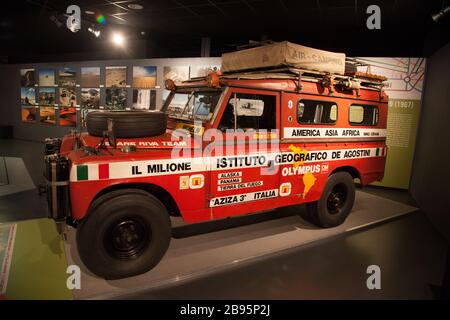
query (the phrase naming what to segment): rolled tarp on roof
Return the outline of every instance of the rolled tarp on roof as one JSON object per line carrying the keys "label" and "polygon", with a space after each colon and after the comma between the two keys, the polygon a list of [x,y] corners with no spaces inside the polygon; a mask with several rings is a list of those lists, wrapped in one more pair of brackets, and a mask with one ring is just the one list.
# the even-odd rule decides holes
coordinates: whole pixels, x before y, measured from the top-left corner
{"label": "rolled tarp on roof", "polygon": [[222,54],[222,63],[221,72],[226,73],[247,70],[285,66],[288,66],[303,69],[344,75],[345,69],[345,54],[326,51],[307,47],[285,41],[282,42],[244,50]]}

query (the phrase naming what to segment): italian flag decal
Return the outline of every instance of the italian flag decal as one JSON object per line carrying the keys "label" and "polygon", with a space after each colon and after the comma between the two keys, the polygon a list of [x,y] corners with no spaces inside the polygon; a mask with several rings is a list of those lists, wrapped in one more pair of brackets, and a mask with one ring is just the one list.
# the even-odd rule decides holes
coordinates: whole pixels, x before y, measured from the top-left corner
{"label": "italian flag decal", "polygon": [[109,164],[105,163],[107,164],[84,165],[77,165],[76,170],[77,181],[90,180],[109,179]]}
{"label": "italian flag decal", "polygon": [[386,154],[386,148],[377,148],[376,151],[376,156],[385,156]]}

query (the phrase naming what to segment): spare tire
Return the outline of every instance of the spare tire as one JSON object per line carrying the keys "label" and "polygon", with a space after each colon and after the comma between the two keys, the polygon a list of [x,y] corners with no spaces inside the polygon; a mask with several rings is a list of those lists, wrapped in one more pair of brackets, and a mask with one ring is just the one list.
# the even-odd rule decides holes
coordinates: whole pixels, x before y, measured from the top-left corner
{"label": "spare tire", "polygon": [[97,136],[103,136],[103,132],[107,130],[107,120],[111,118],[114,122],[115,136],[118,138],[135,138],[149,136],[156,136],[165,133],[167,125],[167,118],[165,113],[158,111],[144,112],[146,111],[118,111],[114,112],[108,111],[95,111],[87,114],[86,121],[87,130],[90,135]]}

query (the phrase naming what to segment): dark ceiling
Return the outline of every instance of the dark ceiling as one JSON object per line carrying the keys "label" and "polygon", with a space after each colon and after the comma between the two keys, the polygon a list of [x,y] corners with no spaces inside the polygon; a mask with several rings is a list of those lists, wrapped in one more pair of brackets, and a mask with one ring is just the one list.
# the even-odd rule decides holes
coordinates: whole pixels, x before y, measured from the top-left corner
{"label": "dark ceiling", "polygon": [[[200,56],[201,37],[209,37],[211,41],[211,56],[218,56],[252,40],[287,40],[309,46],[343,52],[353,56],[427,56],[449,41],[449,17],[444,17],[440,23],[435,23],[431,18],[431,14],[438,12],[447,4],[446,0],[409,1],[405,0],[366,1],[358,0],[276,0],[272,1],[252,0],[88,0],[30,0],[26,1],[15,1],[12,7],[3,9],[0,21],[2,45],[0,55],[3,62],[16,63],[27,62],[127,58],[180,57]],[[80,6],[82,13],[82,29],[75,34],[66,29],[65,13],[67,6],[73,4]],[[381,7],[381,30],[368,30],[366,26],[366,7],[375,3]],[[113,31],[120,31],[127,37],[125,49],[116,48],[109,42],[109,34]],[[106,25],[102,26],[97,23],[94,15],[85,12],[102,13],[106,18]],[[92,26],[102,28],[102,35],[97,39],[87,29]],[[51,18],[56,17],[63,23],[59,28]],[[142,9],[138,10],[130,8],[134,4],[142,5]]]}

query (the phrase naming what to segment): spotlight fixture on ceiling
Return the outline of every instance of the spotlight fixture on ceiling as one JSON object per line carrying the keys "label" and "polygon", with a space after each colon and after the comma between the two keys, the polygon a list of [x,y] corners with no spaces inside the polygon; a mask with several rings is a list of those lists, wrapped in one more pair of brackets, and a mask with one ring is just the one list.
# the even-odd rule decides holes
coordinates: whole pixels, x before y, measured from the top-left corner
{"label": "spotlight fixture on ceiling", "polygon": [[437,23],[443,19],[446,15],[450,13],[450,6],[447,6],[447,7],[443,9],[439,12],[434,14],[431,16],[435,23]]}
{"label": "spotlight fixture on ceiling", "polygon": [[95,37],[99,38],[98,37],[100,36],[101,32],[100,30],[93,25],[92,26],[88,28],[88,31],[95,35]]}
{"label": "spotlight fixture on ceiling", "polygon": [[123,46],[125,41],[125,39],[123,35],[119,33],[115,32],[112,35],[111,39],[113,43],[117,46]]}
{"label": "spotlight fixture on ceiling", "polygon": [[143,5],[134,3],[130,3],[129,5],[128,3],[128,7],[129,9],[138,10],[142,10],[144,8]]}

